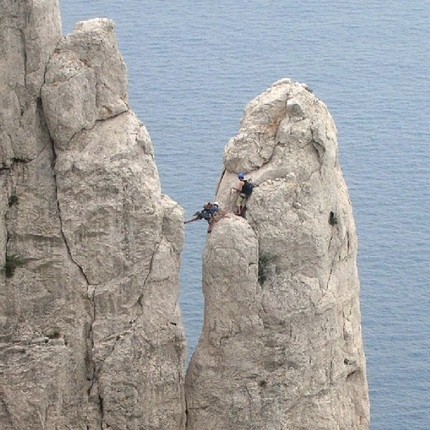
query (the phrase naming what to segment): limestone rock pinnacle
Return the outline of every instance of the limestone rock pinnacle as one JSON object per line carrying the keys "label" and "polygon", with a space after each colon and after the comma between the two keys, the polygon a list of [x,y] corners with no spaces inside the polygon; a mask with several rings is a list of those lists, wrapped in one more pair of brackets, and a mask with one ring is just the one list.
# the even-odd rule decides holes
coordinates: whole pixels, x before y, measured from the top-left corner
{"label": "limestone rock pinnacle", "polygon": [[224,155],[224,172],[220,180],[216,198],[224,208],[234,209],[236,176],[240,171],[257,186],[248,200],[247,220],[231,215],[224,217],[215,225],[206,245],[203,261],[203,285],[205,300],[204,324],[200,340],[187,372],[186,385],[189,430],[214,429],[367,429],[369,425],[369,403],[359,307],[359,282],[356,263],[357,239],[350,200],[339,164],[336,128],[326,106],[311,93],[305,85],[283,78],[247,105],[237,134],[227,144]]}
{"label": "limestone rock pinnacle", "polygon": [[0,47],[1,95],[4,102],[0,108],[0,257],[2,261],[0,315],[0,428],[4,430],[43,429],[185,429],[184,371],[186,346],[178,300],[179,290],[179,264],[184,235],[182,208],[162,193],[151,140],[145,127],[128,107],[126,67],[118,50],[112,20],[100,19],[79,23],[71,35],[61,38],[58,0],[40,2],[4,0],[1,6]]}

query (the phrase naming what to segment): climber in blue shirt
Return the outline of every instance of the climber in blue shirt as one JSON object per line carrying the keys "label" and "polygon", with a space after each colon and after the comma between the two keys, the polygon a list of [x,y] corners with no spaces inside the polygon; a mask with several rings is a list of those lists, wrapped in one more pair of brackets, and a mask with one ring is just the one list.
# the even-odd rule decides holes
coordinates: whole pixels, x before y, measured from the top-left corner
{"label": "climber in blue shirt", "polygon": [[214,216],[219,210],[219,206],[217,202],[211,203],[212,202],[208,202],[203,206],[203,210],[199,211],[194,214],[192,219],[185,221],[184,224],[186,224],[199,220],[204,219],[208,222],[209,226],[207,232],[210,233],[211,231],[214,220]]}

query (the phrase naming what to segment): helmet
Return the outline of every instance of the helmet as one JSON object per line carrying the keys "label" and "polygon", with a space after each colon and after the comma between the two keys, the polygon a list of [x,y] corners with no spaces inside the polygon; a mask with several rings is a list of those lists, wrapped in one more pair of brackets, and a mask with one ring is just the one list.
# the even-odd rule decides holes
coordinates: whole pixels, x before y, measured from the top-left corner
{"label": "helmet", "polygon": [[237,175],[238,179],[244,179],[244,174],[242,173],[240,173]]}
{"label": "helmet", "polygon": [[214,206],[218,206],[219,208],[219,203],[215,201],[213,204]]}

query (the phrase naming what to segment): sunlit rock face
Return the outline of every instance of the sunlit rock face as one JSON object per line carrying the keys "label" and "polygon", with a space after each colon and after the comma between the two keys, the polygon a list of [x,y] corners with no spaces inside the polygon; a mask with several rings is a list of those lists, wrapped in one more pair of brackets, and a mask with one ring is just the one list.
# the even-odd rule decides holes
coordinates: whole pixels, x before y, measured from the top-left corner
{"label": "sunlit rock face", "polygon": [[182,208],[162,193],[150,136],[128,105],[126,67],[117,46],[113,22],[104,18],[78,23],[72,34],[62,38],[58,0],[30,1],[0,0],[0,260],[0,428],[5,430],[30,429],[179,429],[199,430],[206,429],[369,429],[369,407],[365,362],[360,328],[359,283],[356,266],[357,238],[348,194],[339,165],[336,128],[326,106],[304,85],[286,79],[276,83],[247,106],[237,135],[226,145],[223,171],[216,198],[226,210],[234,210],[236,175],[241,171],[257,185],[247,204],[247,220],[229,213],[215,224],[203,254],[204,328],[184,382],[185,340],[179,306],[179,264],[184,236]]}
{"label": "sunlit rock face", "polygon": [[369,425],[369,401],[361,330],[357,265],[357,237],[348,193],[339,164],[336,127],[324,103],[317,99],[305,85],[285,79],[277,82],[247,105],[238,134],[229,141],[224,152],[224,171],[219,184],[216,198],[224,208],[234,210],[236,193],[230,189],[237,184],[236,174],[242,172],[257,185],[247,203],[247,220],[231,214],[218,221],[208,239],[203,258],[203,285],[205,300],[204,328],[187,372],[186,387],[189,430],[212,429],[367,429]]}
{"label": "sunlit rock face", "polygon": [[[0,429],[14,429],[185,429],[184,363],[186,347],[179,306],[179,263],[183,242],[183,210],[162,193],[150,138],[145,127],[128,107],[126,67],[118,50],[112,20],[100,19],[78,23],[73,33],[63,39],[57,1],[21,1],[3,0],[1,4],[0,29],[1,104],[0,109],[0,254],[3,270],[0,275]],[[14,270],[4,270],[12,261]]]}

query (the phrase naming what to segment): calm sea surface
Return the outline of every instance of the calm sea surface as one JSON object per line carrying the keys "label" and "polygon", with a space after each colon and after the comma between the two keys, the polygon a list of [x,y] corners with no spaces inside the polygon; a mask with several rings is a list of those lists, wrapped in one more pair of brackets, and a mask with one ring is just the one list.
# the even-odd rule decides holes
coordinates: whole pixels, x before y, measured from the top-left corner
{"label": "calm sea surface", "polygon": [[[182,205],[188,218],[205,202],[212,199],[221,169],[224,145],[237,131],[245,104],[283,76],[307,83],[318,97],[328,105],[338,127],[341,163],[351,196],[359,237],[359,264],[363,332],[367,358],[373,430],[430,430],[430,125],[430,0],[293,1],[221,0],[217,2],[177,0],[173,2],[149,0],[60,0],[64,34],[70,33],[77,21],[98,17],[112,18],[115,22],[119,45],[129,71],[129,95],[132,108],[147,127],[154,145],[163,191]],[[201,288],[201,252],[204,246],[206,225],[202,222],[187,226],[181,273],[181,303],[190,352],[195,348],[201,330],[203,303]]]}

